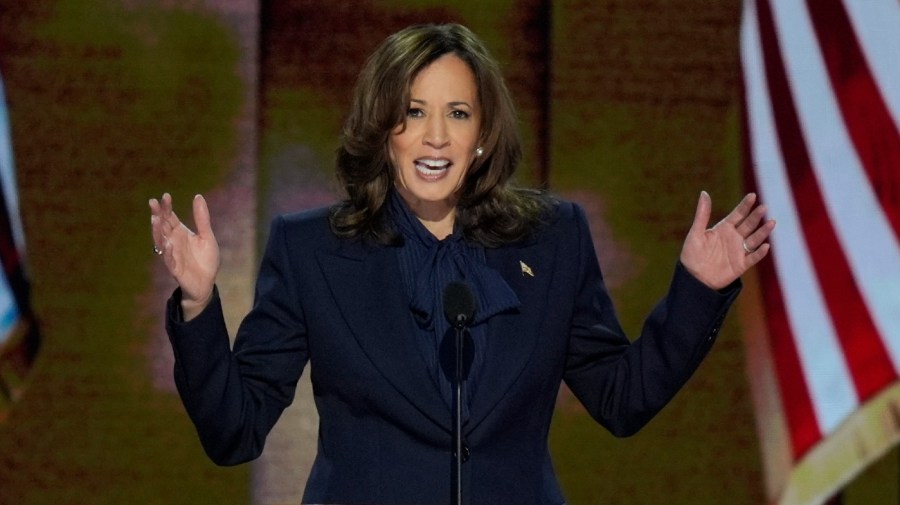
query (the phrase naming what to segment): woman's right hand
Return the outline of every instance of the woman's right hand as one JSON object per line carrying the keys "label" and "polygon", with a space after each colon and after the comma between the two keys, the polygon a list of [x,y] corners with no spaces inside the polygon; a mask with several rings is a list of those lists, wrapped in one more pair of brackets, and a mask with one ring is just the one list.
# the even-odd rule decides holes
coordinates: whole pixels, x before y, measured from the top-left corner
{"label": "woman's right hand", "polygon": [[181,303],[184,321],[190,320],[201,312],[211,300],[216,277],[220,264],[219,248],[211,227],[209,210],[205,199],[200,195],[195,196],[193,202],[193,216],[197,229],[196,234],[182,223],[173,211],[171,194],[165,193],[160,200],[154,198],[149,201],[151,213],[151,227],[155,250],[161,255],[168,270],[182,289],[182,299]]}

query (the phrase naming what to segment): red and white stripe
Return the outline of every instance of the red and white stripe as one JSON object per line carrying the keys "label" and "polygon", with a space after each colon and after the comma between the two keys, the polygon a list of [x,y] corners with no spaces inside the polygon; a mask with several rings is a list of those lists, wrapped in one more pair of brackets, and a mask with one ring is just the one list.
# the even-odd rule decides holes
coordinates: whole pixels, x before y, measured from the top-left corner
{"label": "red and white stripe", "polygon": [[24,298],[24,294],[15,292],[23,287],[10,281],[15,277],[21,278],[23,272],[24,238],[19,212],[17,188],[14,168],[11,138],[3,82],[0,78],[0,352],[5,343],[12,337],[24,309],[18,300]]}
{"label": "red and white stripe", "polygon": [[741,40],[751,181],[777,221],[771,258],[759,266],[772,356],[795,462],[803,457],[867,401],[897,381],[900,368],[900,133],[900,0],[746,0]]}

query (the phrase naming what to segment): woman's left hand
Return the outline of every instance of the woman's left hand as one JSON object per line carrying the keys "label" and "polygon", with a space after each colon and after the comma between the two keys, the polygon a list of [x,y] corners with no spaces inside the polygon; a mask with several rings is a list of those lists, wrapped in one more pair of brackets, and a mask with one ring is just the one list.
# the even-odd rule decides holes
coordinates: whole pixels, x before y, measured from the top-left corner
{"label": "woman's left hand", "polygon": [[683,246],[680,257],[680,261],[690,273],[709,287],[715,289],[722,289],[730,284],[767,255],[770,245],[767,241],[775,225],[775,221],[770,219],[764,220],[766,209],[765,205],[756,205],[756,195],[752,193],[746,195],[736,207],[721,221],[711,228],[707,229],[712,207],[710,196],[703,190],[700,196],[693,222]]}

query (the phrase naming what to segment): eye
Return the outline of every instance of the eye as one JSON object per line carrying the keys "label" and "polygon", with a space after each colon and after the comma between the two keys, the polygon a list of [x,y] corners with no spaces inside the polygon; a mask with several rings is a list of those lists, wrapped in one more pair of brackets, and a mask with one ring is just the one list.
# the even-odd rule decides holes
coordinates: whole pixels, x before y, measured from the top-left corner
{"label": "eye", "polygon": [[455,109],[450,112],[449,116],[454,119],[468,119],[471,115],[466,111],[458,109]]}
{"label": "eye", "polygon": [[417,118],[424,117],[424,112],[421,108],[411,107],[407,110],[406,116],[410,118]]}

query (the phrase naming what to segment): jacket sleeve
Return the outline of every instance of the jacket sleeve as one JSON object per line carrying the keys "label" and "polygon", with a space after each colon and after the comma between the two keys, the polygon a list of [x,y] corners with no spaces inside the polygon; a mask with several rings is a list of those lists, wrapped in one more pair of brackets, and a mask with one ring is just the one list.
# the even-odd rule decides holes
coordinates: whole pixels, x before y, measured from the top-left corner
{"label": "jacket sleeve", "polygon": [[616,436],[628,436],[634,434],[665,406],[686,382],[711,348],[728,309],[740,290],[740,280],[720,291],[709,288],[690,274],[679,262],[676,267],[667,295],[659,302],[645,321],[640,336],[632,342],[625,336],[604,283],[583,211],[576,207],[575,214],[579,269],[565,374],[566,383],[594,418]]}
{"label": "jacket sleeve", "polygon": [[167,329],[175,356],[175,381],[183,403],[198,432],[202,444],[209,457],[219,465],[233,465],[256,458],[262,451],[266,437],[283,410],[292,402],[296,384],[308,358],[305,325],[295,287],[291,281],[294,270],[285,242],[285,233],[282,219],[278,218],[273,224],[256,285],[254,306],[239,327],[233,352],[230,347],[218,291],[208,307],[191,321],[183,322],[180,313],[181,292],[177,289],[167,304]]}

